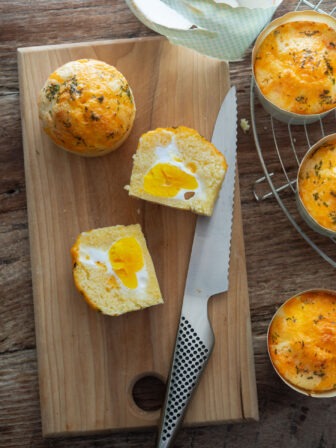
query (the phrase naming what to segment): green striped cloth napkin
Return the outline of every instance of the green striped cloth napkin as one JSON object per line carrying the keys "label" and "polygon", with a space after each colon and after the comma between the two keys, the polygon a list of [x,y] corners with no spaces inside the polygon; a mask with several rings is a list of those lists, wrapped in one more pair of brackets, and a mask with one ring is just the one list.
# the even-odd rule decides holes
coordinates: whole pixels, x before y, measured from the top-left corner
{"label": "green striped cloth napkin", "polygon": [[246,51],[263,28],[271,19],[276,9],[283,0],[144,0],[125,0],[128,5],[137,18],[154,31],[167,37],[173,44],[182,45],[202,53],[222,60],[233,61],[240,60]]}

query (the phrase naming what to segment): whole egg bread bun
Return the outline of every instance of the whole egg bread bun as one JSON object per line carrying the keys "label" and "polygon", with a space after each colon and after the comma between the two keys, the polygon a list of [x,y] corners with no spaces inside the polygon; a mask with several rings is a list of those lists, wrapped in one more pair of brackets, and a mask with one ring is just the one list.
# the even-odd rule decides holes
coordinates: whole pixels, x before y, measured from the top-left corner
{"label": "whole egg bread bun", "polygon": [[69,62],[59,68],[49,76],[40,92],[38,102],[39,114],[44,130],[57,145],[71,152],[84,156],[101,156],[117,149],[126,139],[131,131],[135,117],[136,109],[132,91],[125,77],[114,67],[104,62],[91,59],[82,59]]}
{"label": "whole egg bread bun", "polygon": [[199,134],[196,130],[183,126],[173,128],[158,128],[142,135],[139,141],[138,147],[133,159],[133,167],[129,186],[124,187],[129,191],[129,195],[167,206],[188,210],[198,214],[211,215],[227,169],[227,164],[224,156],[217,150],[215,146]]}
{"label": "whole egg bread bun", "polygon": [[110,227],[95,229],[80,234],[71,249],[73,265],[73,273],[75,285],[91,307],[107,315],[116,316],[132,311],[139,310],[151,306],[159,304],[163,302],[154,267],[141,228],[139,224],[126,226],[119,225]]}

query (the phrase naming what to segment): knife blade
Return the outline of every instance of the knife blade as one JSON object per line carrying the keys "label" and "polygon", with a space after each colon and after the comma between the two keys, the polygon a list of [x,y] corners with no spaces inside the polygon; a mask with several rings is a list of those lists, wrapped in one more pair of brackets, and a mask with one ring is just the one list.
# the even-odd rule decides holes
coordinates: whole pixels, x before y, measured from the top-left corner
{"label": "knife blade", "polygon": [[237,115],[236,92],[235,87],[231,87],[222,104],[217,117],[212,138],[212,142],[224,155],[227,161],[228,167],[213,213],[211,217],[201,216],[197,218],[195,232],[184,294],[181,314],[166,392],[165,400],[161,415],[157,444],[157,448],[166,448],[171,446],[181,424],[191,398],[198,384],[205,367],[210,357],[214,343],[214,335],[208,317],[207,307],[209,298],[218,293],[227,291],[229,287],[228,276],[229,272],[231,239],[236,161],[237,131]]}

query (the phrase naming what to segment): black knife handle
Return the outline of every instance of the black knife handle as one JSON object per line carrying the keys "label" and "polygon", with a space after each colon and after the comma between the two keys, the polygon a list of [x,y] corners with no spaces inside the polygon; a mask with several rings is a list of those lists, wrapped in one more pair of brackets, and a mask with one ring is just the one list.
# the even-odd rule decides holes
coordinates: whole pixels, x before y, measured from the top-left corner
{"label": "black knife handle", "polygon": [[197,386],[201,376],[211,354],[214,343],[214,335],[210,324],[208,320],[204,338],[204,321],[203,323],[202,339],[198,334],[197,329],[193,327],[186,317],[182,315],[180,321],[173,358],[171,369],[167,384],[166,395],[161,420],[157,444],[156,448],[166,448],[171,447],[174,439],[182,422],[192,395]]}

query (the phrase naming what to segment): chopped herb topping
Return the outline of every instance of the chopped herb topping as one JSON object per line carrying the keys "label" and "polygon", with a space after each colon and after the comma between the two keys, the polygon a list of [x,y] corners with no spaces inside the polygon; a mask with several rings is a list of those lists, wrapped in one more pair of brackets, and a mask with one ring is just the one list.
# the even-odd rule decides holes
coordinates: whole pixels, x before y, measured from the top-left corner
{"label": "chopped herb topping", "polygon": [[77,145],[81,144],[81,143],[85,145],[86,147],[87,145],[85,141],[81,136],[77,136],[75,135],[74,137],[77,141]]}
{"label": "chopped herb topping", "polygon": [[321,377],[325,376],[325,373],[321,371],[315,371],[312,373],[316,376]]}
{"label": "chopped herb topping", "polygon": [[323,90],[323,92],[319,95],[320,99],[320,104],[332,104],[333,102],[332,97],[329,90]]}
{"label": "chopped herb topping", "polygon": [[90,117],[92,121],[99,121],[100,119],[100,117],[96,114],[93,112],[92,111]]}
{"label": "chopped herb topping", "polygon": [[127,83],[125,86],[121,86],[121,91],[126,94],[129,98],[132,104],[133,102],[133,100],[130,88],[129,87]]}
{"label": "chopped herb topping", "polygon": [[307,97],[303,96],[298,96],[294,99],[298,102],[302,104],[307,104]]}
{"label": "chopped herb topping", "polygon": [[322,161],[321,159],[319,163],[314,165],[315,175],[320,178],[320,172],[322,165],[323,162]]}
{"label": "chopped herb topping", "polygon": [[333,224],[336,224],[336,211],[333,211],[329,213],[329,216]]}
{"label": "chopped herb topping", "polygon": [[274,331],[271,335],[272,342],[275,343],[276,343],[278,338],[279,338],[279,334],[275,332]]}
{"label": "chopped herb topping", "polygon": [[306,64],[313,61],[314,59],[313,55],[311,54],[313,53],[312,50],[308,49],[304,49],[302,55],[303,56],[302,61],[300,66],[301,68],[305,68]]}
{"label": "chopped herb topping", "polygon": [[324,317],[321,313],[316,320],[315,318],[313,321],[315,325],[316,324],[320,321],[324,319]]}
{"label": "chopped herb topping", "polygon": [[52,101],[58,93],[60,90],[60,85],[58,84],[49,84],[46,90],[46,98],[50,101]]}
{"label": "chopped herb topping", "polygon": [[81,96],[82,92],[83,89],[78,89],[78,84],[76,76],[74,76],[69,80],[71,81],[66,81],[66,83],[69,83],[69,91],[71,99],[75,100],[75,95]]}
{"label": "chopped herb topping", "polygon": [[323,58],[325,62],[326,66],[326,70],[324,74],[327,75],[332,76],[333,74],[333,68],[331,64],[329,58],[328,60],[326,56],[323,56]]}
{"label": "chopped herb topping", "polygon": [[307,35],[305,36],[310,37],[320,33],[320,31],[318,30],[310,31],[309,30],[305,31],[301,32],[301,33]]}

